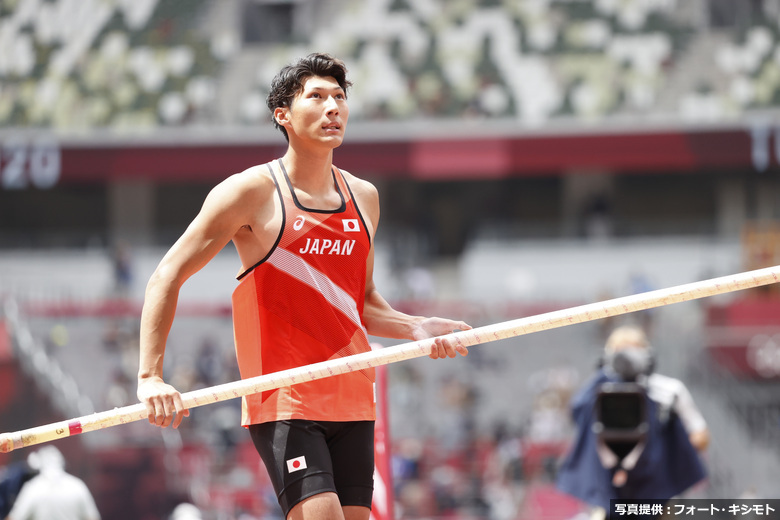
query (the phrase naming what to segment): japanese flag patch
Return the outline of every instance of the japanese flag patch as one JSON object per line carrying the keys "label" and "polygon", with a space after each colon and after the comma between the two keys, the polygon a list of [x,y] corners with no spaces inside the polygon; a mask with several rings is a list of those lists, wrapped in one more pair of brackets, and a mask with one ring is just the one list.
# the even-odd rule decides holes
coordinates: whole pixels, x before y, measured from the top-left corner
{"label": "japanese flag patch", "polygon": [[344,232],[356,232],[360,231],[359,222],[358,224],[358,219],[342,219]]}
{"label": "japanese flag patch", "polygon": [[307,468],[305,456],[298,456],[300,457],[293,458],[286,461],[288,473],[292,473],[296,471],[302,470]]}

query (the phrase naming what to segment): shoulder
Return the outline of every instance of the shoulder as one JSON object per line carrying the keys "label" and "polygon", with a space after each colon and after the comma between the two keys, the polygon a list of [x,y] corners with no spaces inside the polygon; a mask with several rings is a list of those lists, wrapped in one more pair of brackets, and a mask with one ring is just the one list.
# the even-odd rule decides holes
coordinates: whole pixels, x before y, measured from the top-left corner
{"label": "shoulder", "polygon": [[372,183],[364,179],[358,177],[343,169],[339,169],[352,192],[356,198],[374,198],[378,200],[378,191]]}
{"label": "shoulder", "polygon": [[218,184],[215,188],[223,191],[243,193],[252,192],[259,190],[263,192],[272,191],[276,189],[276,184],[271,174],[266,165],[258,165],[249,168],[241,172],[233,174]]}
{"label": "shoulder", "polygon": [[46,484],[44,478],[39,474],[23,484],[18,493],[16,503],[20,505],[31,500],[35,500],[40,495],[46,493]]}
{"label": "shoulder", "polygon": [[648,378],[648,386],[651,388],[676,393],[685,388],[683,383],[679,380],[665,375],[653,372]]}
{"label": "shoulder", "polygon": [[685,399],[689,396],[689,392],[683,383],[679,380],[671,377],[656,373],[652,373],[647,380],[648,394],[651,399],[659,403],[666,405],[672,405],[681,398]]}
{"label": "shoulder", "polygon": [[248,203],[255,204],[263,202],[273,195],[276,189],[276,184],[266,165],[257,165],[228,177],[215,186],[208,195],[207,201],[225,204]]}
{"label": "shoulder", "polygon": [[339,169],[350,189],[359,208],[368,215],[370,219],[374,222],[378,221],[379,215],[379,196],[378,191],[374,185],[370,182],[355,176],[344,170]]}
{"label": "shoulder", "polygon": [[82,491],[86,495],[90,494],[88,486],[87,487],[86,482],[79,478],[71,475],[72,479],[71,484],[74,488]]}

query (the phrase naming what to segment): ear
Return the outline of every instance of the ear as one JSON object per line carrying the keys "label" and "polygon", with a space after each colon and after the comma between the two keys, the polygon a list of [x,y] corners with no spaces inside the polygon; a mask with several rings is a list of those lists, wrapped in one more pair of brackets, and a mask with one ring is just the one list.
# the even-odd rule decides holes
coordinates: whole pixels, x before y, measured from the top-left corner
{"label": "ear", "polygon": [[278,107],[274,109],[273,114],[274,118],[279,125],[284,126],[289,122],[289,107]]}

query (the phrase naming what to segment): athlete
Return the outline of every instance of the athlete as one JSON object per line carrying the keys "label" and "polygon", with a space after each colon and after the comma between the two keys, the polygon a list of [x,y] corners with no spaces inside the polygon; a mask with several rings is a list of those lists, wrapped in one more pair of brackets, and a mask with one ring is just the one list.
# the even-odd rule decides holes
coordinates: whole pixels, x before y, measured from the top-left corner
{"label": "athlete", "polygon": [[[466,323],[443,318],[412,316],[396,311],[382,298],[373,281],[374,242],[380,211],[376,187],[332,165],[333,150],[342,144],[349,116],[346,69],[342,61],[325,54],[312,54],[282,69],[272,82],[268,103],[275,124],[289,142],[284,157],[227,178],[211,191],[196,218],[164,257],[148,283],[141,321],[138,397],[147,407],[150,424],[177,427],[189,412],[184,408],[180,393],[162,380],[165,343],[174,318],[179,290],[186,279],[206,265],[228,242],[233,241],[242,265],[233,300],[234,331],[238,364],[244,378],[370,350],[367,335],[410,340],[436,338],[429,357],[436,359],[468,354],[466,348],[441,335],[472,328]],[[373,370],[362,370],[244,397],[242,420],[269,472],[286,519],[330,519],[363,520],[369,519],[373,484],[373,443],[374,411]]]}

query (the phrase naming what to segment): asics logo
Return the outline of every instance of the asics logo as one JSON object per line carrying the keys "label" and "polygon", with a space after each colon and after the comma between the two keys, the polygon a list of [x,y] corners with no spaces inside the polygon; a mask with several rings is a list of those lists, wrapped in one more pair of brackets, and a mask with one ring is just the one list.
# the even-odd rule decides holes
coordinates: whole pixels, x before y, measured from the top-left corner
{"label": "asics logo", "polygon": [[293,228],[296,232],[297,231],[301,230],[305,222],[305,217],[303,216],[298,216],[294,222],[293,224]]}

